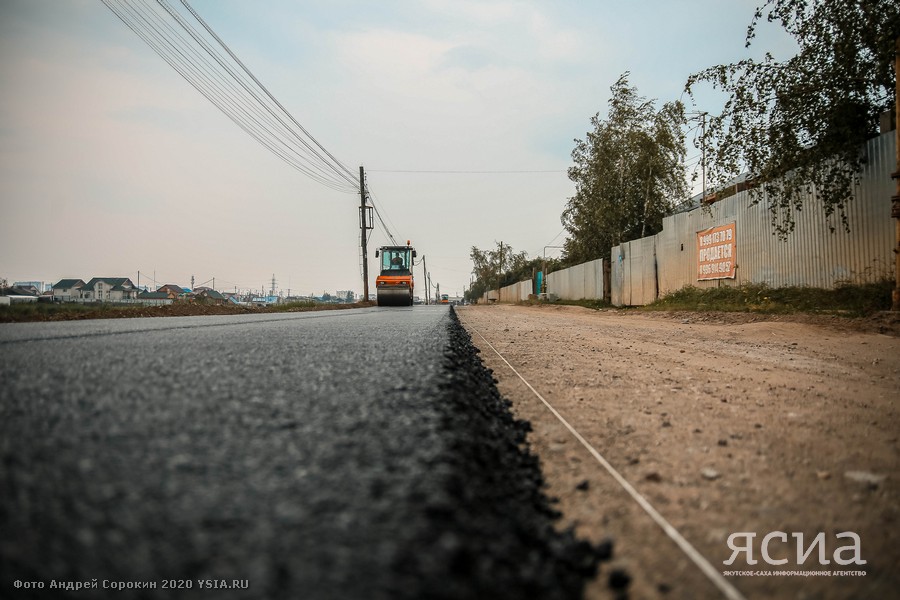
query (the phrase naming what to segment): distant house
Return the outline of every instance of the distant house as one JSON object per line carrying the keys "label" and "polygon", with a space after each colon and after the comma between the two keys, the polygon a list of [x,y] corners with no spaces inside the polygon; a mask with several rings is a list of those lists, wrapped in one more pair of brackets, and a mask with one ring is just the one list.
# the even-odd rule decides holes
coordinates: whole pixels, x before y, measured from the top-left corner
{"label": "distant house", "polygon": [[52,286],[52,294],[54,300],[62,302],[73,302],[81,297],[81,290],[85,283],[82,279],[63,279]]}
{"label": "distant house", "polygon": [[12,286],[27,290],[29,289],[33,289],[35,295],[41,295],[46,291],[46,287],[44,283],[40,281],[17,281]]}
{"label": "distant house", "polygon": [[[35,301],[39,294],[30,286],[23,288],[23,287],[14,285],[14,286],[5,287],[0,291],[0,295],[8,298],[21,299],[25,301]],[[9,302],[5,302],[5,304],[9,304]]]}
{"label": "distant house", "polygon": [[16,286],[11,286],[0,289],[0,305],[8,306],[13,303],[38,302],[38,295],[34,293],[30,288],[26,289]]}
{"label": "distant house", "polygon": [[176,299],[178,298],[185,297],[190,291],[175,284],[167,284],[160,287],[156,290],[157,292],[174,293]]}
{"label": "distant house", "polygon": [[171,304],[176,300],[177,296],[173,291],[159,291],[153,292],[147,291],[143,291],[137,295],[138,302],[145,305],[155,306],[156,305],[166,305]]}
{"label": "distant house", "polygon": [[209,288],[204,288],[197,291],[195,289],[195,298],[202,302],[220,305],[228,303],[228,299],[224,295],[217,291]]}
{"label": "distant house", "polygon": [[24,287],[15,285],[3,289],[3,295],[9,296],[32,297],[36,297],[40,294],[31,286]]}
{"label": "distant house", "polygon": [[129,278],[104,278],[93,278],[81,288],[81,297],[84,301],[91,302],[117,302],[135,300],[139,291]]}

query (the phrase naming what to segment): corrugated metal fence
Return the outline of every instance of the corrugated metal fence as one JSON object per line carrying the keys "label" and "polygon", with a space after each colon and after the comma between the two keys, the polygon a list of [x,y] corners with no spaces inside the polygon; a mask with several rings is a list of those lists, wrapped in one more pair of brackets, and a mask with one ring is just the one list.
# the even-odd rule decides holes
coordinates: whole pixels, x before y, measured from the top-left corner
{"label": "corrugated metal fence", "polygon": [[591,262],[581,264],[562,270],[547,274],[547,293],[555,295],[559,298],[568,300],[603,299],[603,263],[602,258]]}
{"label": "corrugated metal fence", "polygon": [[[845,232],[837,214],[826,220],[823,208],[813,194],[804,203],[802,211],[795,213],[796,230],[784,241],[775,236],[766,201],[751,206],[747,190],[709,206],[664,218],[662,233],[626,243],[612,249],[611,298],[614,305],[642,305],[689,285],[701,287],[763,283],[772,287],[805,286],[829,288],[843,282],[870,282],[893,275],[894,224],[890,214],[893,185],[890,175],[895,166],[896,134],[890,132],[872,140],[866,145],[868,159],[853,201],[846,205],[850,232]],[[698,232],[731,223],[735,225],[735,278],[698,280]]]}
{"label": "corrugated metal fence", "polygon": [[533,285],[532,280],[527,280],[501,288],[499,296],[501,302],[515,302],[528,300],[529,295],[533,294]]}
{"label": "corrugated metal fence", "polygon": [[[822,205],[813,194],[805,200],[802,211],[794,212],[795,230],[783,241],[776,236],[765,199],[755,206],[751,204],[748,191],[743,191],[707,207],[669,216],[663,220],[663,229],[659,234],[621,244],[611,250],[610,297],[613,305],[643,305],[689,285],[698,287],[737,286],[746,283],[763,283],[772,287],[803,286],[830,288],[843,282],[860,283],[893,277],[894,261],[895,225],[891,216],[891,198],[895,189],[890,175],[896,165],[896,139],[893,131],[868,141],[865,149],[868,161],[863,170],[854,198],[846,207],[850,231],[846,233],[838,215],[826,219]],[[596,260],[547,274],[547,293],[571,300],[603,298],[603,260]],[[735,265],[733,278],[699,279],[698,232],[734,224],[733,256],[728,256]],[[531,280],[501,289],[499,296],[504,303],[526,300],[531,289]],[[497,298],[497,291],[485,293],[485,300]]]}
{"label": "corrugated metal fence", "polygon": [[501,288],[498,290],[490,290],[484,293],[481,301],[486,303],[494,301],[513,303],[528,300],[529,296],[534,293],[532,280],[526,280]]}

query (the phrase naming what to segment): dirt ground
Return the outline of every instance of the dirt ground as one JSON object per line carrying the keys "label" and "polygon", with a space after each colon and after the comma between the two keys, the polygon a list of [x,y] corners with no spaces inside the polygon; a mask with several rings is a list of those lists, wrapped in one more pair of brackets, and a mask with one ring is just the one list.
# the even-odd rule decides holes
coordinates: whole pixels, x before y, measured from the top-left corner
{"label": "dirt ground", "polygon": [[28,322],[128,318],[255,314],[279,312],[299,312],[329,310],[339,310],[375,306],[375,302],[359,302],[351,304],[323,304],[291,306],[287,308],[277,305],[265,306],[225,304],[221,305],[179,301],[172,304],[159,306],[88,304],[34,304],[25,306],[26,310],[11,310],[7,307],[0,307],[0,322]]}
{"label": "dirt ground", "polygon": [[[578,307],[490,305],[458,308],[458,313],[518,417],[532,422],[531,448],[540,456],[550,496],[558,498],[563,527],[574,526],[578,534],[595,542],[611,537],[616,555],[586,591],[586,599],[616,598],[607,581],[613,569],[625,569],[631,577],[629,598],[723,598],[723,594],[486,344],[479,333],[719,572],[739,570],[758,574],[723,577],[747,598],[896,598],[900,585],[900,547],[898,543],[900,451],[897,403],[900,393],[900,322],[886,315],[863,321],[823,317],[772,318],[746,314],[597,311]],[[753,566],[742,552],[729,567],[729,535],[753,532]],[[820,566],[818,548],[799,562],[796,534],[803,534],[802,555],[819,533],[823,533],[826,564]],[[861,564],[838,565],[834,559],[853,559],[852,539],[835,536],[848,531],[859,535]],[[774,567],[762,559],[762,538],[772,531],[786,533],[767,544],[770,558],[786,561]],[[832,571],[831,575],[784,575],[790,572]],[[863,576],[835,575],[836,570],[864,572]]]}

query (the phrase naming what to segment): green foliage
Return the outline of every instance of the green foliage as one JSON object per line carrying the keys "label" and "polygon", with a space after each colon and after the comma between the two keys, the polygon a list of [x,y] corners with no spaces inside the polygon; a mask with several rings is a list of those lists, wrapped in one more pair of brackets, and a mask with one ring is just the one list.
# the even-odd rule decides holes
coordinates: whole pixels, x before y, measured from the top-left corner
{"label": "green foliage", "polygon": [[562,215],[562,222],[569,234],[565,247],[565,261],[571,265],[600,258],[609,259],[611,247],[623,242],[654,234],[661,230],[663,217],[671,212],[674,204],[684,199],[688,194],[684,164],[685,152],[683,126],[686,122],[681,102],[667,103],[657,112],[653,102],[638,95],[637,89],[628,84],[628,73],[624,73],[611,88],[608,118],[602,121],[597,114],[590,120],[594,130],[588,132],[585,140],[577,140],[572,155],[574,165],[568,171],[569,178],[575,183],[576,193],[569,201]]}
{"label": "green foliage", "polygon": [[738,287],[724,286],[709,288],[698,288],[689,286],[665,296],[656,302],[643,308],[645,310],[698,310],[752,312],[775,314],[800,312],[809,313],[840,311],[854,316],[870,314],[877,311],[890,310],[893,281],[885,280],[877,283],[863,284],[845,284],[832,289],[793,286],[781,288],[771,288],[763,284],[744,284]]}
{"label": "green foliage", "polygon": [[706,170],[713,189],[723,186],[740,172],[749,171],[758,185],[750,190],[754,202],[766,200],[776,232],[784,239],[794,228],[794,216],[814,190],[828,218],[836,213],[847,230],[846,204],[851,200],[865,157],[860,154],[861,145],[876,134],[879,114],[893,107],[895,82],[893,68],[895,39],[900,35],[900,4],[893,0],[767,0],[756,12],[746,34],[746,47],[751,45],[761,20],[780,24],[797,42],[798,54],[781,63],[768,53],[761,62],[749,59],[726,65],[713,66],[690,76],[685,87],[688,93],[705,83],[730,95],[719,115],[712,115],[697,144],[706,149]]}
{"label": "green foliage", "polygon": [[612,306],[610,303],[604,300],[596,299],[581,299],[579,300],[558,300],[552,303],[555,304],[579,306],[596,310],[611,308]]}
{"label": "green foliage", "polygon": [[307,310],[315,308],[320,305],[312,300],[308,301],[295,301],[287,302],[271,305],[268,307],[271,312],[293,312]]}

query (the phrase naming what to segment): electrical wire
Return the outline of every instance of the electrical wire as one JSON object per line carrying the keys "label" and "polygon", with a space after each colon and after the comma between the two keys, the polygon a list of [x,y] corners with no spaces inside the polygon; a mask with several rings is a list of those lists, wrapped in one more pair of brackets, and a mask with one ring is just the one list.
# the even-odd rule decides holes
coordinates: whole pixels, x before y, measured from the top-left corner
{"label": "electrical wire", "polygon": [[289,164],[325,185],[339,189],[330,182],[321,178],[315,173],[308,170],[280,149],[274,146],[270,135],[266,137],[245,118],[226,109],[223,105],[227,103],[236,108],[235,99],[224,96],[215,89],[211,89],[209,80],[203,80],[204,73],[196,68],[196,64],[190,62],[179,49],[177,53],[179,56],[166,53],[162,44],[169,43],[174,47],[174,41],[164,34],[157,25],[160,25],[172,32],[171,26],[159,21],[158,15],[153,15],[152,11],[140,14],[138,9],[126,1],[122,3],[126,13],[115,13],[153,49],[202,94],[206,97],[242,129],[272,151]]}
{"label": "electrical wire", "polygon": [[[176,10],[164,0],[156,0],[157,8],[139,0],[101,0],[105,6],[183,78],[241,129],[287,164],[319,183],[340,192],[358,193],[359,179],[319,143],[272,95],[185,0],[181,2],[228,55],[232,63]],[[170,19],[179,26],[174,27]]]}
{"label": "electrical wire", "polygon": [[[291,165],[324,184],[339,189],[330,182],[324,181],[313,172],[308,171],[304,166],[273,145],[271,139],[265,139],[258,130],[241,115],[227,109],[225,103],[235,106],[234,100],[224,96],[211,86],[210,80],[204,78],[205,73],[186,57],[170,38],[163,33],[158,25],[166,26],[150,8],[145,12],[127,2],[120,2],[121,11],[117,10],[105,0],[104,2],[118,17],[194,87],[215,105],[242,129]],[[166,43],[176,50],[174,54],[167,51]],[[168,26],[170,34],[172,29]]]}
{"label": "electrical wire", "polygon": [[[188,0],[181,0],[181,2],[204,28],[220,45],[266,95],[300,130],[310,140],[327,156],[330,162],[323,159],[324,163],[350,183],[356,185],[361,184],[355,175],[320,144],[267,89],[232,51],[225,43],[190,5]],[[157,0],[161,5],[166,6],[165,0]]]}
{"label": "electrical wire", "polygon": [[568,170],[397,170],[375,169],[369,169],[369,172],[386,173],[426,174],[527,174],[550,173],[566,173]]}
{"label": "electrical wire", "polygon": [[375,202],[375,199],[370,193],[368,197],[371,202],[374,212],[382,229],[386,236],[391,241],[393,245],[399,245],[393,235],[390,229],[385,222]]}

